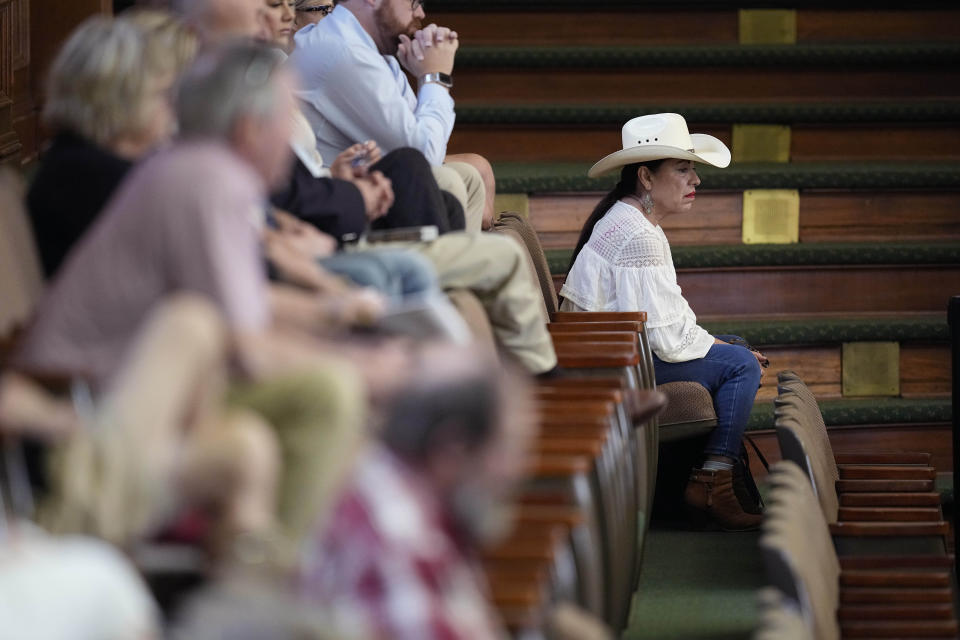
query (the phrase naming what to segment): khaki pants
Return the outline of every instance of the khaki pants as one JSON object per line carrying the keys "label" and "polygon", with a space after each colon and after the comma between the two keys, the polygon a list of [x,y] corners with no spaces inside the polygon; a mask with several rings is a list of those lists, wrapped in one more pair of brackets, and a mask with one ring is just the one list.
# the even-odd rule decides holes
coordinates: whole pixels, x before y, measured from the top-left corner
{"label": "khaki pants", "polygon": [[279,444],[282,466],[277,493],[279,521],[295,545],[321,524],[337,496],[340,485],[364,442],[365,430],[364,420],[366,403],[361,380],[349,363],[326,360],[306,370],[296,371],[267,380],[233,387],[229,395],[231,404],[254,411],[273,426]]}
{"label": "khaki pants", "polygon": [[483,305],[499,344],[514,356],[532,373],[541,373],[556,367],[557,359],[546,324],[547,320],[539,286],[533,279],[524,260],[523,249],[511,238],[493,234],[469,233],[448,233],[430,243],[413,246],[434,263],[442,289],[467,289],[473,292]]}
{"label": "khaki pants", "polygon": [[463,207],[466,221],[465,232],[477,232],[481,230],[483,216],[486,203],[486,193],[481,174],[476,168],[469,164],[461,162],[448,162],[438,167],[433,167],[433,174],[441,190],[447,191],[454,195]]}

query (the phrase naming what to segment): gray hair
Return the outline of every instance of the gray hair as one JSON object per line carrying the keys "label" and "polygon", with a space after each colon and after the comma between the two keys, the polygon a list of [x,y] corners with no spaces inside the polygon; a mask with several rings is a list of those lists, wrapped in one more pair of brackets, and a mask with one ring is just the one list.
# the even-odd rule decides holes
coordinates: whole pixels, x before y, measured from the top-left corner
{"label": "gray hair", "polygon": [[200,58],[181,80],[177,100],[177,112],[181,136],[186,137],[208,137],[228,139],[238,119],[244,116],[264,117],[272,114],[276,106],[276,95],[272,80],[283,58],[276,50],[251,42],[238,42],[226,46]]}
{"label": "gray hair", "polygon": [[82,23],[64,44],[52,64],[47,81],[47,95],[43,113],[44,122],[53,130],[69,130],[102,146],[108,146],[125,134],[138,132],[147,125],[147,116],[141,107],[147,94],[149,77],[144,73],[146,47],[140,30],[131,23],[106,17],[95,16]]}

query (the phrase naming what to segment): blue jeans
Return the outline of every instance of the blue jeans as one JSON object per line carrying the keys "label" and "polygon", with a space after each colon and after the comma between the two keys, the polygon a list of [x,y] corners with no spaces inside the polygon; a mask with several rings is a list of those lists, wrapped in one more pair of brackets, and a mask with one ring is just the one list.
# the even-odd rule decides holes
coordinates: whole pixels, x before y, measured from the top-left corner
{"label": "blue jeans", "polygon": [[[655,375],[658,384],[683,381],[697,382],[709,390],[713,398],[717,419],[717,426],[710,435],[705,453],[709,455],[718,455],[739,458],[741,441],[761,379],[761,367],[752,352],[742,346],[714,344],[703,358],[679,363],[667,363],[654,356]],[[733,340],[736,336],[714,336],[723,341]]]}
{"label": "blue jeans", "polygon": [[320,266],[333,273],[346,277],[358,285],[376,289],[394,303],[398,303],[404,300],[419,299],[438,291],[438,281],[432,262],[414,251],[402,249],[373,249],[355,252],[337,254],[319,261]]}

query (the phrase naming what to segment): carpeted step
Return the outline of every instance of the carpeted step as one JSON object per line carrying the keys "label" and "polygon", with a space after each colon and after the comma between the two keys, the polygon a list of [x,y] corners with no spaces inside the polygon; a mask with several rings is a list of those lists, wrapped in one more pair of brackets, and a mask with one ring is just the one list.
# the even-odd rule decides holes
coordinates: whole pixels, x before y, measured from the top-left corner
{"label": "carpeted step", "polygon": [[[783,164],[735,164],[725,169],[699,165],[698,172],[702,179],[702,190],[793,189],[891,190],[896,189],[960,189],[960,162],[914,163],[890,162],[811,162]],[[499,193],[599,192],[612,189],[618,178],[613,175],[597,179],[588,178],[586,174],[591,164],[575,163],[496,163],[494,167]]]}
{"label": "carpeted step", "polygon": [[535,105],[511,104],[473,104],[457,108],[457,126],[505,124],[518,125],[571,125],[604,124],[618,127],[631,118],[648,114],[670,112],[683,114],[689,124],[727,124],[742,123],[765,124],[857,124],[898,122],[919,123],[952,122],[960,120],[960,100],[930,100],[910,101],[891,101],[786,103],[782,104],[734,103],[722,104],[670,103],[618,105],[541,104]]}
{"label": "carpeted step", "polygon": [[[489,0],[482,5],[483,10],[490,12],[533,11],[584,11],[583,0]],[[874,1],[862,0],[846,0],[841,7],[833,0],[752,0],[748,3],[750,8],[784,8],[788,9],[819,8],[839,9],[864,7],[876,9],[878,4]],[[676,2],[669,0],[590,0],[590,10],[614,9],[628,8],[633,9],[676,8]],[[431,0],[429,7],[430,12],[454,11],[467,12],[477,11],[479,4],[474,0]],[[682,5],[686,8],[735,9],[743,8],[745,3],[741,0],[689,0]],[[956,5],[950,0],[918,0],[909,4],[909,9],[925,9],[952,8]]]}
{"label": "carpeted step", "polygon": [[[937,243],[810,243],[775,245],[750,245],[684,246],[671,248],[676,270],[763,267],[796,267],[851,265],[960,265],[960,243],[954,242]],[[553,249],[545,251],[551,272],[556,275],[565,273],[573,251]]]}
{"label": "carpeted step", "polygon": [[565,47],[524,47],[510,46],[488,47],[461,47],[457,55],[457,69],[502,67],[532,69],[676,67],[734,67],[773,68],[819,66],[833,66],[871,68],[878,66],[893,66],[899,68],[918,66],[948,67],[960,63],[960,46],[952,43],[904,43],[753,45],[676,46],[668,47],[615,47],[593,46]]}
{"label": "carpeted step", "polygon": [[910,314],[852,317],[826,316],[808,316],[800,318],[774,319],[736,319],[714,320],[702,318],[700,324],[713,335],[739,335],[755,346],[817,345],[853,342],[918,342],[944,344],[950,341],[949,327],[945,315],[941,314]]}
{"label": "carpeted step", "polygon": [[632,640],[637,639],[677,640],[750,638],[757,623],[756,591],[767,583],[758,547],[759,532],[699,532],[652,528],[648,535],[638,588],[633,600],[628,626],[621,638]]}
{"label": "carpeted step", "polygon": [[[952,400],[948,397],[923,399],[885,398],[848,398],[819,401],[820,409],[827,427],[888,425],[931,424],[946,424],[952,420]],[[774,424],[774,404],[770,401],[755,404],[746,430],[753,431],[772,429]]]}

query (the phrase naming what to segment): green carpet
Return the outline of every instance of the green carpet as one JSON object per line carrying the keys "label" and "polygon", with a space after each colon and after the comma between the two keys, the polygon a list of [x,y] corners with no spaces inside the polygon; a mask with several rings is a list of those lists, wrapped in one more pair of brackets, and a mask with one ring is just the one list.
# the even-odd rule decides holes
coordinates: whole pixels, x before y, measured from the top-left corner
{"label": "green carpet", "polygon": [[[736,163],[726,169],[698,165],[698,171],[703,181],[702,188],[709,190],[775,189],[842,189],[846,190],[869,189],[955,189],[960,187],[960,162],[803,162],[799,163]],[[494,165],[499,193],[593,192],[607,191],[617,182],[616,175],[593,179],[586,177],[591,163],[519,163],[501,162]]]}
{"label": "green carpet", "polygon": [[659,529],[652,529],[648,535],[639,587],[635,595],[627,628],[623,635],[623,639],[692,640],[702,639],[721,640],[749,638],[757,622],[756,592],[765,585],[764,569],[757,545],[760,532],[734,533],[695,532]]}
{"label": "green carpet", "polygon": [[[950,397],[940,398],[846,398],[820,401],[819,406],[827,427],[840,426],[899,424],[938,424],[947,423],[952,420],[952,401]],[[772,401],[755,404],[747,426],[747,431],[772,429],[774,422],[774,405]]]}
{"label": "green carpet", "polygon": [[457,125],[517,124],[557,126],[578,125],[620,125],[630,119],[642,115],[668,112],[683,114],[689,124],[711,123],[732,124],[743,123],[762,124],[835,123],[948,122],[960,120],[960,101],[924,100],[873,100],[849,102],[727,103],[659,103],[606,105],[602,104],[507,104],[499,103],[481,104],[473,103],[457,107]]}

